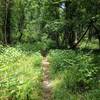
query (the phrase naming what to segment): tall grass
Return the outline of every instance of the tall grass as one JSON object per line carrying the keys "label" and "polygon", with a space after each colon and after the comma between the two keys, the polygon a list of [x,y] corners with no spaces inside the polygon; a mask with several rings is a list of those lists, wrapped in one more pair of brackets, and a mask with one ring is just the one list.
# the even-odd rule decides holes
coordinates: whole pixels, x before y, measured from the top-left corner
{"label": "tall grass", "polygon": [[[100,62],[97,61],[99,61],[100,57],[100,53],[95,53],[90,51],[86,52],[81,50],[82,51],[78,50],[75,51],[71,50],[54,50],[50,52],[49,56],[49,60],[51,64],[50,70],[51,74],[52,85],[53,99],[54,100],[99,100],[100,98],[100,82],[99,78],[98,78],[100,74],[99,73]],[[98,62],[98,65],[97,63]]]}
{"label": "tall grass", "polygon": [[41,100],[42,96],[42,87],[41,82],[42,78],[41,61],[41,57],[39,53],[30,52],[30,50],[23,50],[20,46],[14,47],[6,47],[0,46],[0,100]]}

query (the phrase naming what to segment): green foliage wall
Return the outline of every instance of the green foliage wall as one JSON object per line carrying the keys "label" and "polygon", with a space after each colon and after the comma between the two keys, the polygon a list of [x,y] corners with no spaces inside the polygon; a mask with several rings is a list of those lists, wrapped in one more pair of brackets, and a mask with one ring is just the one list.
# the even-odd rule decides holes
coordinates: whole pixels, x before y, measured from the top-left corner
{"label": "green foliage wall", "polygon": [[[57,43],[55,44],[61,47],[63,46],[68,47],[68,45],[72,45],[74,43],[70,44],[68,44],[76,40],[72,40],[75,34],[79,35],[77,37],[79,38],[84,30],[86,29],[88,22],[91,18],[96,18],[96,27],[98,24],[98,30],[100,26],[100,1],[98,0],[78,0],[80,1],[74,0],[49,0],[51,1],[45,0],[13,0],[9,1],[9,0],[7,1],[11,2],[10,13],[11,13],[10,20],[11,26],[10,24],[12,41],[15,40],[21,40],[29,42],[30,41],[32,42],[37,41],[41,41],[41,37],[46,35],[47,34],[49,39],[50,39]],[[2,31],[2,27],[5,19],[5,5],[3,0],[1,0],[0,3],[0,34],[4,34]],[[0,40],[2,40],[2,36],[0,35]],[[71,40],[73,41],[70,41]]]}

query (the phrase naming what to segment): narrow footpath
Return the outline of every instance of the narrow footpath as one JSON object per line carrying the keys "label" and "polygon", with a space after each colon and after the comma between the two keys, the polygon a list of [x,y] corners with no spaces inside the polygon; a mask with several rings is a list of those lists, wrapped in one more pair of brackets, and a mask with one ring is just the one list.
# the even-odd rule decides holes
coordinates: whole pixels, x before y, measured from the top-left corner
{"label": "narrow footpath", "polygon": [[49,68],[50,63],[48,61],[47,57],[43,57],[42,63],[43,69],[43,100],[52,100],[51,97],[52,93],[51,95],[51,85],[50,78],[49,73],[50,75]]}

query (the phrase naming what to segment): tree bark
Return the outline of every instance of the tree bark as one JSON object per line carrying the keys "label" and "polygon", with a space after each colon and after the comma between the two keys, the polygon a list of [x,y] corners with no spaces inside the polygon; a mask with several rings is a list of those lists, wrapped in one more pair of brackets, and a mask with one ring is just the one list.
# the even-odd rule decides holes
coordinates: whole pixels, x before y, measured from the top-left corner
{"label": "tree bark", "polygon": [[76,44],[71,47],[71,48],[75,48],[80,42],[84,37],[88,31],[90,26],[91,25],[89,25],[85,32]]}
{"label": "tree bark", "polygon": [[4,4],[5,9],[4,10],[5,14],[3,28],[3,38],[4,44],[8,44],[11,43],[11,27],[10,29],[11,25],[11,20],[10,22],[11,16],[11,8],[10,10],[11,5],[11,1],[9,0],[5,0],[5,6]]}
{"label": "tree bark", "polygon": [[21,10],[20,14],[20,18],[18,24],[18,29],[20,33],[19,39],[18,39],[21,43],[21,39],[23,35],[24,24],[25,16],[25,11],[24,10],[25,8],[23,4],[22,7],[19,9]]}

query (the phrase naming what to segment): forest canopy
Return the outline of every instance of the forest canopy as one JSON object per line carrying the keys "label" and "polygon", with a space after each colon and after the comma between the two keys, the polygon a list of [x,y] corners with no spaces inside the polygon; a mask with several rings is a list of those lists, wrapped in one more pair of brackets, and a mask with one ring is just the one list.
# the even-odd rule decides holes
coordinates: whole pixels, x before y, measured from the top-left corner
{"label": "forest canopy", "polygon": [[0,3],[0,39],[2,43],[7,44],[19,42],[35,42],[40,41],[45,42],[41,40],[47,40],[46,42],[50,47],[50,48],[54,47],[55,48],[70,48],[74,47],[80,39],[86,30],[87,37],[90,41],[93,38],[95,38],[99,40],[100,43],[100,1],[98,0],[72,0],[1,0]]}

